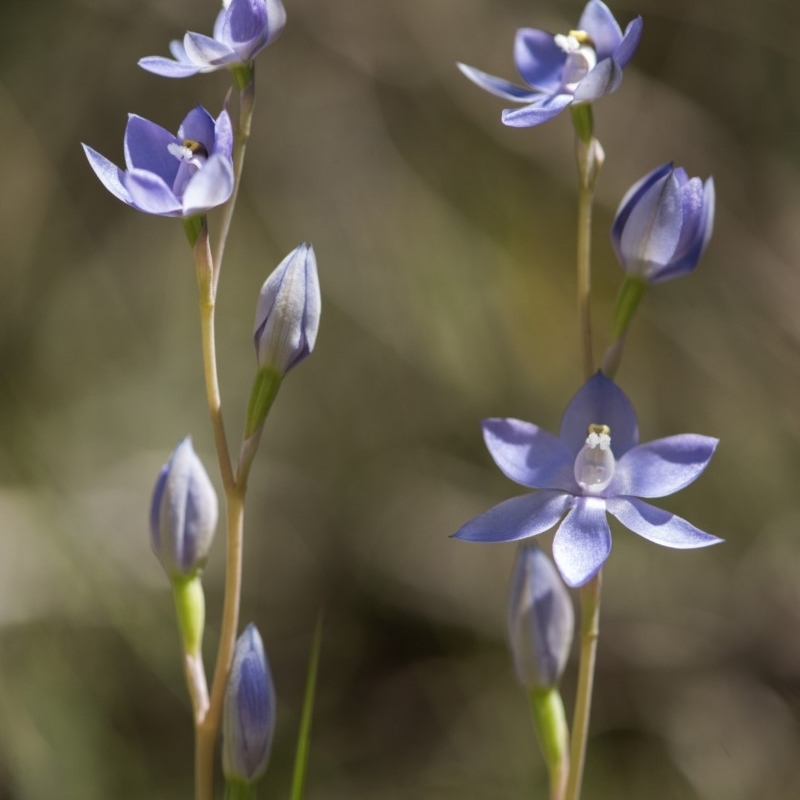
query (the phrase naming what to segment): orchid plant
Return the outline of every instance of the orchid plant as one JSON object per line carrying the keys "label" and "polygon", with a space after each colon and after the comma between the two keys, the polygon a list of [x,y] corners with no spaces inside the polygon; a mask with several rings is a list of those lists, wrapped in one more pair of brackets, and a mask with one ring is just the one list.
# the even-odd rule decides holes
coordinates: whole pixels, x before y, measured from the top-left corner
{"label": "orchid plant", "polygon": [[[528,28],[517,30],[514,58],[527,89],[460,63],[459,70],[482,89],[524,107],[502,111],[502,123],[515,127],[531,127],[547,122],[569,106],[575,131],[578,180],[577,281],[579,334],[585,383],[567,404],[558,437],[531,423],[515,419],[487,419],[483,424],[484,443],[503,474],[534,492],[508,499],[462,526],[453,536],[470,542],[522,542],[514,570],[508,614],[509,643],[518,679],[528,694],[536,730],[550,778],[550,800],[578,800],[581,793],[599,626],[601,571],[612,550],[608,513],[626,528],[657,544],[681,550],[709,546],[722,540],[646,500],[670,495],[696,480],[709,463],[718,443],[713,437],[682,433],[640,445],[636,415],[630,400],[614,382],[632,320],[647,287],[693,271],[712,234],[715,197],[713,179],[689,178],[684,170],[665,163],[638,181],[623,198],[611,228],[611,244],[624,272],[611,326],[611,342],[597,371],[595,365],[590,315],[592,205],[596,182],[606,156],[594,132],[591,102],[620,88],[623,70],[635,53],[643,30],[640,16],[630,22],[624,32],[602,0],[589,0],[575,29],[561,35]],[[564,584],[581,592],[580,659],[573,723],[569,730],[558,685],[571,648],[573,628],[572,602]],[[555,528],[552,551],[555,567],[531,539]]]}
{"label": "orchid plant", "polygon": [[[181,218],[193,253],[199,293],[200,335],[205,388],[224,499],[226,526],[226,565],[224,601],[215,669],[209,685],[202,653],[205,611],[202,576],[217,524],[218,502],[214,487],[188,436],[179,443],[157,478],[151,503],[150,528],[152,547],[172,587],[195,732],[195,800],[214,800],[215,748],[221,733],[226,800],[252,800],[267,766],[275,723],[275,691],[261,635],[252,624],[238,637],[244,531],[244,508],[249,474],[260,443],[262,429],[285,375],[313,351],[319,324],[321,304],[315,252],[309,243],[297,246],[265,281],[256,304],[254,331],[256,368],[237,457],[233,459],[224,421],[216,358],[215,312],[226,241],[239,190],[255,100],[255,56],[276,39],[287,22],[282,0],[226,0],[217,16],[212,37],[191,32],[169,46],[173,59],[156,56],[140,59],[139,66],[160,76],[180,78],[223,69],[229,70],[239,94],[239,125],[232,125],[227,98],[216,118],[199,104],[188,113],[175,135],[138,115],[130,115],[124,137],[124,170],[87,145],[83,146],[90,165],[106,189],[123,202],[144,213]],[[320,638],[318,625],[313,647],[291,799],[298,800],[302,793]],[[213,238],[206,212],[222,206],[221,223]]]}

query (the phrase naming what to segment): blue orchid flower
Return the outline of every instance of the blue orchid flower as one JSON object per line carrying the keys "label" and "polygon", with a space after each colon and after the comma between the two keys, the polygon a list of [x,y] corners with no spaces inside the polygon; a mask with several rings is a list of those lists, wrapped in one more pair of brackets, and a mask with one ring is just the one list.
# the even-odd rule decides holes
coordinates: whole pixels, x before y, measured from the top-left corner
{"label": "blue orchid flower", "polygon": [[173,40],[169,47],[173,58],[151,56],[140,59],[139,66],[152,73],[171,78],[182,78],[226,68],[234,68],[249,64],[259,52],[277,38],[286,23],[286,12],[280,0],[227,0],[216,18],[212,37],[188,31],[182,41]]}
{"label": "blue orchid flower", "polygon": [[163,216],[186,217],[200,214],[227,201],[231,195],[234,184],[232,157],[233,139],[232,125],[227,111],[222,111],[216,120],[202,106],[197,106],[184,118],[176,137],[160,126],[137,115],[130,114],[124,137],[125,171],[120,169],[108,159],[87,145],[82,145],[92,168],[105,187],[119,199],[140,211]]}
{"label": "blue orchid flower", "polygon": [[705,435],[681,434],[639,445],[637,416],[629,400],[616,384],[599,372],[586,382],[566,407],[558,437],[533,424],[514,419],[490,419],[483,422],[484,439],[492,457],[506,476],[523,486],[539,490],[505,501],[464,525],[454,537],[473,542],[508,542],[540,534],[560,523],[553,542],[553,557],[566,583],[575,588],[594,578],[611,552],[611,535],[605,512],[612,514],[628,529],[660,545],[680,549],[704,547],[722,541],[678,517],[640,499],[665,497],[689,485],[705,470],[719,441]]}
{"label": "blue orchid flower", "polygon": [[524,104],[523,108],[503,110],[502,123],[516,127],[527,127],[540,124],[554,117],[571,104],[591,102],[616,90],[621,83],[623,70],[632,57],[639,43],[643,24],[640,16],[630,22],[623,34],[618,23],[606,5],[599,0],[591,0],[584,9],[576,30],[556,35],[536,29],[522,28],[517,31],[514,52],[516,66],[527,87],[522,87],[464,64],[457,64],[463,74],[486,91],[505,99]]}

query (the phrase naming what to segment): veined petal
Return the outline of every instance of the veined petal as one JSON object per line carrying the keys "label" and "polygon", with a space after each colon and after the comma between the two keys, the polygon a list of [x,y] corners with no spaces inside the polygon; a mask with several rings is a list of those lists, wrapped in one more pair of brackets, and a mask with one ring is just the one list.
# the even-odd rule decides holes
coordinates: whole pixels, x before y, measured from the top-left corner
{"label": "veined petal", "polygon": [[163,77],[174,78],[190,77],[208,69],[200,66],[159,56],[142,57],[138,62],[139,66],[149,72]]}
{"label": "veined petal", "polygon": [[656,183],[675,169],[671,161],[652,171],[637,182],[627,191],[620,204],[615,217],[611,232],[612,244],[620,263],[624,263],[620,247],[622,232],[632,211],[646,192]]}
{"label": "veined petal", "polygon": [[184,37],[184,47],[189,58],[200,66],[222,67],[232,63],[237,63],[241,60],[238,55],[231,47],[208,36],[192,32],[187,32]]}
{"label": "veined petal", "polygon": [[553,553],[554,559],[566,583],[573,587],[581,586],[595,576],[611,552],[611,537],[606,515],[606,500],[596,497],[581,497],[576,499],[572,509],[564,520],[556,533],[553,543]]}
{"label": "veined petal", "polygon": [[178,130],[177,137],[180,140],[190,139],[202,143],[211,154],[215,140],[215,122],[212,116],[202,106],[198,105],[189,112],[182,122]]}
{"label": "veined petal", "polygon": [[642,16],[638,16],[628,24],[622,41],[613,53],[613,58],[622,69],[627,65],[633,56],[638,46],[641,37],[643,26]]}
{"label": "veined petal", "polygon": [[162,127],[137,115],[130,114],[124,137],[124,146],[125,160],[128,170],[134,169],[151,173],[160,177],[169,185],[173,184],[179,168],[179,161],[169,153],[168,145],[176,143],[176,137]]}
{"label": "veined petal", "polygon": [[518,102],[528,103],[540,97],[542,94],[518,86],[504,79],[496,77],[465,64],[457,63],[459,70],[469,79],[481,88],[499,97]]}
{"label": "veined petal", "polygon": [[542,533],[555,525],[575,500],[567,493],[545,490],[512,498],[495,506],[485,513],[463,525],[452,537],[467,541],[480,542],[504,542],[513,541]]}
{"label": "veined petal", "polygon": [[624,265],[647,278],[653,272],[670,263],[680,239],[683,222],[683,214],[680,188],[674,175],[670,174],[651,186],[641,197],[631,212],[620,239],[620,250]]}
{"label": "veined petal", "polygon": [[214,144],[213,152],[224,156],[231,159],[234,141],[234,137],[231,120],[227,110],[223,109],[217,118],[214,125]]}
{"label": "veined petal", "polygon": [[638,497],[655,498],[669,495],[691,484],[706,468],[719,442],[715,438],[694,434],[682,434],[656,440],[634,447],[617,461],[614,479],[608,490],[608,495],[633,495]]}
{"label": "veined petal", "polygon": [[115,164],[87,145],[83,144],[82,145],[90,165],[97,176],[106,188],[119,199],[128,204],[132,203],[130,194],[122,182],[124,174]]}
{"label": "veined petal", "polygon": [[587,32],[593,41],[598,58],[598,61],[611,56],[621,43],[623,36],[619,25],[608,7],[599,0],[590,0],[585,7],[578,24],[578,29]]}
{"label": "veined petal", "polygon": [[231,45],[235,49],[235,43],[241,43],[254,40],[264,35],[267,25],[267,8],[264,0],[232,0],[227,11],[227,18],[224,24],[223,29]]}
{"label": "veined petal", "polygon": [[183,204],[182,215],[189,216],[204,212],[227,201],[232,193],[234,180],[232,164],[230,160],[224,156],[217,154],[209,157],[204,166],[195,173],[189,181],[183,196]]}
{"label": "veined petal", "polygon": [[520,484],[532,488],[562,489],[577,491],[572,474],[573,470],[574,454],[559,438],[533,424],[514,419],[493,418],[484,421],[482,425],[485,443],[496,464],[507,477]]}
{"label": "veined petal", "polygon": [[704,547],[718,543],[724,540],[702,531],[680,517],[632,497],[619,497],[606,500],[607,510],[627,528],[647,539],[661,545],[677,549],[690,549]]}
{"label": "veined petal", "polygon": [[553,34],[535,29],[524,28],[517,31],[514,48],[514,59],[520,75],[527,84],[540,91],[550,94],[556,93],[561,84],[561,74],[568,55],[556,44]]}
{"label": "veined petal", "polygon": [[578,391],[568,405],[562,418],[559,436],[576,455],[585,444],[589,424],[604,424],[610,426],[611,448],[617,460],[638,443],[638,425],[635,412],[628,398],[616,384],[598,371]]}
{"label": "veined petal", "polygon": [[213,38],[226,44],[231,44],[224,37],[225,24],[228,14],[228,9],[223,7],[219,12],[215,20],[213,28]]}
{"label": "veined petal", "polygon": [[[695,228],[691,232],[691,239],[685,243],[683,234],[674,259],[669,266],[662,270],[656,271],[651,279],[653,283],[663,281],[690,271],[696,266],[710,239],[713,229],[715,202],[715,193],[713,179],[709,178],[703,185],[701,207],[699,212],[693,209],[690,224]],[[691,183],[699,179],[692,179]]]}
{"label": "veined petal", "polygon": [[267,29],[265,39],[265,45],[271,43],[280,33],[284,27],[286,22],[286,12],[281,0],[266,0],[266,7]]}
{"label": "veined petal", "polygon": [[175,196],[171,189],[160,176],[147,171],[134,169],[127,172],[122,176],[123,182],[131,197],[131,204],[143,212],[166,216],[180,216],[182,212],[180,202]]}
{"label": "veined petal", "polygon": [[574,102],[590,102],[602,96],[616,91],[622,80],[622,70],[613,58],[607,58],[598,63],[579,83],[574,92]]}
{"label": "veined petal", "polygon": [[571,94],[560,94],[553,96],[546,96],[529,105],[519,109],[507,109],[502,112],[501,119],[504,124],[514,127],[531,127],[547,121],[557,115],[574,100]]}

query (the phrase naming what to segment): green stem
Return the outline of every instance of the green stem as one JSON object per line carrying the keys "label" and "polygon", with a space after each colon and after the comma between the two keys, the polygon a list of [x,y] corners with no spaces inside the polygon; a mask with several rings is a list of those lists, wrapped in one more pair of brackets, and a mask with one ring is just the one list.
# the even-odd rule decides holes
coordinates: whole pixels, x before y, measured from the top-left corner
{"label": "green stem", "polygon": [[601,582],[601,572],[580,590],[581,610],[580,659],[577,692],[573,719],[570,761],[571,767],[566,791],[565,800],[579,800],[582,782],[592,696],[599,625]]}
{"label": "green stem", "polygon": [[238,782],[226,782],[224,800],[256,800],[256,785],[248,785]]}
{"label": "green stem", "polygon": [[309,663],[303,706],[301,724],[299,732],[294,766],[291,792],[290,796],[291,800],[301,800],[304,787],[309,753],[311,728],[322,638],[322,614],[320,613],[317,620]]}
{"label": "green stem", "polygon": [[569,735],[563,703],[558,688],[534,689],[529,696],[531,711],[534,724],[548,769],[550,784],[550,800],[563,800],[569,772]]}

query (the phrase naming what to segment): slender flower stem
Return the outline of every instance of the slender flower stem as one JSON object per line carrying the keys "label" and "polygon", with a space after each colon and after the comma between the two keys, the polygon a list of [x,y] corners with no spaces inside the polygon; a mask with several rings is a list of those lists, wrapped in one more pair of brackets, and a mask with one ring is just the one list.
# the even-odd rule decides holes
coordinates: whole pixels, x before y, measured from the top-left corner
{"label": "slender flower stem", "polygon": [[196,775],[196,800],[213,800],[214,749],[220,724],[226,685],[234,650],[239,614],[241,586],[243,539],[244,495],[237,487],[227,494],[227,555],[223,617],[208,711],[197,730],[196,745],[197,770]]}
{"label": "slender flower stem", "polygon": [[221,476],[226,495],[236,487],[221,407],[221,400],[216,359],[215,334],[215,301],[214,266],[211,256],[207,227],[204,223],[194,248],[199,295],[199,303],[201,323],[201,339],[205,385],[208,405]]}
{"label": "slender flower stem", "polygon": [[599,573],[581,589],[581,625],[579,675],[571,735],[570,773],[566,791],[565,800],[579,800],[582,782],[591,705],[599,625],[601,582],[601,573]]}
{"label": "slender flower stem", "polygon": [[243,532],[244,489],[237,480],[232,463],[222,414],[215,347],[215,301],[222,261],[241,179],[246,143],[249,136],[255,97],[255,86],[252,70],[240,94],[240,122],[234,146],[234,191],[224,210],[219,237],[213,258],[210,249],[207,226],[203,224],[194,249],[199,292],[203,362],[207,399],[221,476],[226,496],[226,576],[222,623],[212,686],[206,713],[195,723],[195,800],[214,800],[214,752],[220,723],[225,688],[235,645],[240,603]]}
{"label": "slender flower stem", "polygon": [[576,104],[571,107],[572,120],[576,135],[576,157],[579,181],[578,192],[577,249],[577,296],[578,322],[584,373],[586,380],[594,373],[593,348],[592,343],[590,304],[591,282],[591,237],[592,211],[595,183],[604,158],[603,150],[599,142],[593,136],[593,118],[590,104]]}
{"label": "slender flower stem", "polygon": [[587,380],[594,372],[591,327],[590,299],[591,285],[591,265],[590,258],[592,210],[593,192],[581,176],[578,195],[577,263],[577,281],[578,319],[584,375]]}
{"label": "slender flower stem", "polygon": [[233,155],[234,177],[234,186],[231,197],[225,205],[213,261],[214,267],[214,276],[213,285],[215,293],[219,278],[219,274],[232,219],[236,204],[243,169],[246,147],[250,134],[253,113],[255,102],[255,71],[252,67],[248,74],[250,78],[240,91],[239,126],[236,132]]}

